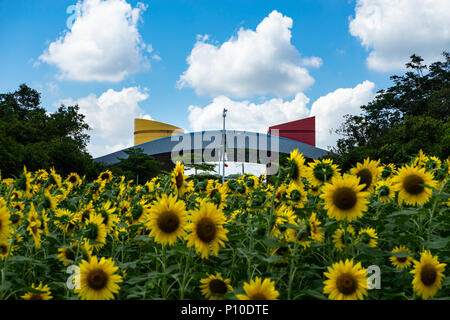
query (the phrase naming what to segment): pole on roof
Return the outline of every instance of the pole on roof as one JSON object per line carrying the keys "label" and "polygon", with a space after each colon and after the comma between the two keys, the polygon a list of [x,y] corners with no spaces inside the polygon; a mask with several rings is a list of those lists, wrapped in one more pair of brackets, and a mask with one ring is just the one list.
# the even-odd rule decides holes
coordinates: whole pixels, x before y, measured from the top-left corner
{"label": "pole on roof", "polygon": [[223,111],[223,125],[222,142],[223,142],[222,147],[222,184],[224,184],[225,170],[225,139],[226,135],[225,130],[225,120],[227,111],[228,110],[224,108]]}

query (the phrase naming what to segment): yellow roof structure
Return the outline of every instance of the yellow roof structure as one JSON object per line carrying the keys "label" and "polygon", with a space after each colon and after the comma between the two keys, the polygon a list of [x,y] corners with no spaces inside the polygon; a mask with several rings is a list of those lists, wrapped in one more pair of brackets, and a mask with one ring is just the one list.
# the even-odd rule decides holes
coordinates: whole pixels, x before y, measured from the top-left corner
{"label": "yellow roof structure", "polygon": [[134,119],[134,144],[135,146],[143,143],[166,137],[170,136],[173,134],[183,134],[184,130],[178,127],[168,124],[152,120],[142,119]]}

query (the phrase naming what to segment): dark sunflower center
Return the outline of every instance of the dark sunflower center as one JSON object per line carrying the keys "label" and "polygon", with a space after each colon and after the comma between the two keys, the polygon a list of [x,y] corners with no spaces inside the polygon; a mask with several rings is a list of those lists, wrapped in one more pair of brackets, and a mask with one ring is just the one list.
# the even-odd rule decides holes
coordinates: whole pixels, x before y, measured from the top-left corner
{"label": "dark sunflower center", "polygon": [[365,184],[365,187],[361,190],[364,191],[370,187],[372,182],[372,174],[370,170],[368,169],[361,169],[357,174],[357,175],[360,179],[360,184]]}
{"label": "dark sunflower center", "polygon": [[224,281],[217,279],[212,279],[209,284],[209,288],[212,293],[219,294],[223,295],[224,294],[228,291],[226,283]]}
{"label": "dark sunflower center", "polygon": [[336,285],[339,291],[345,295],[350,295],[354,293],[356,291],[357,287],[357,283],[353,276],[349,274],[343,274],[339,276],[337,280]]}
{"label": "dark sunflower center", "polygon": [[424,266],[423,267],[420,274],[420,275],[422,283],[427,286],[430,286],[434,284],[437,278],[437,273],[435,267],[431,265],[428,264]]}
{"label": "dark sunflower center", "polygon": [[158,217],[157,222],[159,229],[165,233],[169,233],[169,234],[174,232],[178,229],[180,224],[180,220],[177,214],[173,212],[169,211],[163,213]]}
{"label": "dark sunflower center", "polygon": [[96,269],[89,272],[87,279],[87,283],[89,287],[90,288],[96,290],[100,290],[106,287],[106,286],[108,282],[108,276],[103,270],[99,269]]}
{"label": "dark sunflower center", "polygon": [[75,176],[70,176],[69,181],[71,183],[76,183],[77,181],[77,177]]}
{"label": "dark sunflower center", "polygon": [[88,220],[89,218],[90,211],[88,210],[84,210],[86,211],[83,211],[81,218],[82,222],[84,222]]}
{"label": "dark sunflower center", "polygon": [[180,171],[176,176],[175,181],[176,179],[176,185],[177,189],[179,189],[183,187],[184,179],[183,175]]}
{"label": "dark sunflower center", "polygon": [[333,197],[333,202],[335,206],[342,210],[348,210],[354,207],[357,202],[356,192],[352,189],[348,187],[340,187],[334,192]]}
{"label": "dark sunflower center", "polygon": [[66,259],[74,261],[75,259],[75,255],[73,251],[71,250],[73,249],[66,249],[65,254]]}
{"label": "dark sunflower center", "polygon": [[89,239],[94,240],[96,240],[98,236],[98,226],[94,223],[90,223],[88,226],[86,235]]}
{"label": "dark sunflower center", "polygon": [[408,257],[397,257],[397,261],[401,263],[402,263],[406,262],[407,258]]}
{"label": "dark sunflower center", "polygon": [[379,191],[379,196],[384,197],[382,196],[387,196],[389,195],[389,191],[390,191],[388,186],[382,186]]}
{"label": "dark sunflower center", "polygon": [[386,179],[387,178],[391,175],[392,171],[392,168],[388,166],[385,166],[383,169],[381,176]]}
{"label": "dark sunflower center", "polygon": [[293,190],[291,193],[291,197],[293,201],[299,201],[301,199],[301,195],[300,191],[296,190]]}
{"label": "dark sunflower center", "polygon": [[216,232],[216,226],[211,219],[205,217],[200,220],[197,224],[197,228],[196,229],[197,235],[202,242],[207,243],[211,242],[215,238]]}
{"label": "dark sunflower center", "polygon": [[332,176],[334,172],[332,166],[326,163],[319,163],[314,167],[313,174],[316,179],[322,182],[325,182],[329,180]]}
{"label": "dark sunflower center", "polygon": [[217,190],[219,189],[213,189],[210,194],[209,197],[210,199],[214,199],[217,195],[220,195],[219,191]]}
{"label": "dark sunflower center", "polygon": [[8,247],[5,245],[0,245],[0,255],[6,255],[8,251]]}
{"label": "dark sunflower center", "polygon": [[267,300],[267,298],[263,293],[259,292],[256,293],[249,298],[252,300]]}
{"label": "dark sunflower center", "polygon": [[107,173],[103,173],[101,176],[101,180],[108,180],[110,177],[111,176]]}
{"label": "dark sunflower center", "polygon": [[41,294],[33,293],[32,295],[31,293],[30,300],[43,300],[43,298]]}
{"label": "dark sunflower center", "polygon": [[406,191],[410,194],[415,195],[422,193],[424,191],[424,187],[421,185],[425,183],[424,182],[423,178],[417,175],[413,174],[408,176],[404,179],[403,186]]}

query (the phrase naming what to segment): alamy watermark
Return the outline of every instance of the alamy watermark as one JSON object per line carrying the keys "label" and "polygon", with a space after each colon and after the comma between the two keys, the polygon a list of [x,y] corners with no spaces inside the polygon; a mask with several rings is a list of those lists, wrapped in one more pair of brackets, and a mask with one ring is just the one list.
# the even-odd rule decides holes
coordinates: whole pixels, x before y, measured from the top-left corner
{"label": "alamy watermark", "polygon": [[224,136],[221,131],[206,131],[202,132],[194,132],[181,135],[175,134],[171,136],[171,142],[178,142],[172,147],[171,156],[172,163],[182,160],[186,164],[205,162],[217,162],[223,160],[224,145],[223,141],[225,135],[225,153],[227,161],[259,163],[267,165],[267,175],[273,175],[277,173],[279,165],[280,138],[277,136],[278,132],[273,132],[273,135],[269,135],[250,132],[236,131],[227,131]]}

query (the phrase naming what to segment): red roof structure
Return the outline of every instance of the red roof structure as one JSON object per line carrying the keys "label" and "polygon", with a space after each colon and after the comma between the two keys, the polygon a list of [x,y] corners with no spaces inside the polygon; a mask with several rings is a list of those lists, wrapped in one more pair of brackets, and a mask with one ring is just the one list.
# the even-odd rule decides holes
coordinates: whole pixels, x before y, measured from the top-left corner
{"label": "red roof structure", "polygon": [[[268,134],[286,138],[304,143],[315,147],[315,116],[276,125],[269,127]],[[274,129],[278,129],[278,135],[277,133]]]}

